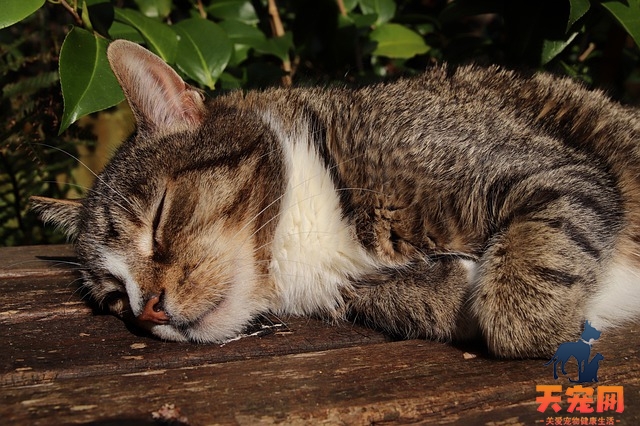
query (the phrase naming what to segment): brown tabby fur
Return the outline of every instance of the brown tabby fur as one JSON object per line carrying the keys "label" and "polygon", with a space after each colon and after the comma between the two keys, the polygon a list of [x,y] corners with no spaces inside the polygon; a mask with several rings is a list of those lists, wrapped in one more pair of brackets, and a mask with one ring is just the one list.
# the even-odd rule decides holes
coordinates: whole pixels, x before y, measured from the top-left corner
{"label": "brown tabby fur", "polygon": [[[110,60],[138,120],[138,133],[121,147],[84,200],[70,203],[35,197],[35,209],[74,236],[87,287],[97,301],[116,299],[111,308],[122,314],[129,311],[160,337],[174,340],[221,341],[241,331],[251,319],[265,312],[349,317],[398,335],[448,340],[480,333],[494,355],[508,357],[548,356],[561,342],[575,340],[586,318],[600,328],[633,318],[640,310],[640,123],[637,113],[569,80],[542,74],[524,76],[495,67],[434,68],[419,77],[357,89],[336,88],[282,89],[224,95],[202,103],[200,97],[154,56],[131,43],[118,41],[109,49]],[[284,298],[275,270],[286,262],[277,243],[279,224],[290,206],[285,205],[290,170],[301,167],[286,160],[290,147],[306,143],[329,173],[341,211],[330,219],[362,254],[346,253],[315,243],[296,228],[289,235],[305,249],[329,255],[327,264],[308,256],[308,271],[293,277],[293,282],[311,283],[296,301]],[[325,303],[323,277],[334,277],[338,296]],[[314,210],[303,210],[310,222],[321,222]]]}

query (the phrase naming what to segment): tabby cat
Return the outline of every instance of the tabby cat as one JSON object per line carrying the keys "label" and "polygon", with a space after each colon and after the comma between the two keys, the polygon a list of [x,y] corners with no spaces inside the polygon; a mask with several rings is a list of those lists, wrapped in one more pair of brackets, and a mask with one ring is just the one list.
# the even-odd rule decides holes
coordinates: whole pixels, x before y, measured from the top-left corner
{"label": "tabby cat", "polygon": [[490,352],[500,357],[534,357],[551,355],[560,343],[576,339],[586,318],[599,329],[632,319],[640,310],[640,120],[637,112],[567,79],[541,74],[524,76],[496,67],[435,67],[421,76],[362,88],[301,88],[232,93],[206,101],[156,56],[136,44],[119,40],[109,45],[108,58],[137,120],[137,133],[122,145],[83,200],[56,200],[34,196],[33,207],[43,219],[59,226],[74,240],[86,288],[93,298],[119,315],[132,318],[163,340],[217,342],[232,338],[262,314],[318,316],[329,319],[350,318],[399,336],[449,340],[481,335]]}

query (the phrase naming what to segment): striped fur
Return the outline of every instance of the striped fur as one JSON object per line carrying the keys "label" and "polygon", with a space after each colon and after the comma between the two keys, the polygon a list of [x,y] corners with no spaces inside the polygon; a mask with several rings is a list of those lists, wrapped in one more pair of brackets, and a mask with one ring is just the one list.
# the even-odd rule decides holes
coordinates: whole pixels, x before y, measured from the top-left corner
{"label": "striped fur", "polygon": [[109,303],[115,312],[131,317],[163,339],[209,342],[231,338],[262,313],[348,317],[403,337],[422,337],[447,340],[481,335],[492,353],[502,357],[549,356],[561,342],[576,339],[586,318],[599,329],[633,320],[640,312],[640,153],[638,113],[572,81],[543,74],[524,76],[498,68],[435,68],[418,77],[354,90],[342,88],[278,89],[221,96],[206,103],[157,58],[132,43],[117,40],[109,49],[110,61],[139,122],[139,132],[121,147],[82,203],[64,203],[36,197],[34,204],[44,218],[64,227],[75,239],[78,255],[87,267],[84,282],[96,301]]}

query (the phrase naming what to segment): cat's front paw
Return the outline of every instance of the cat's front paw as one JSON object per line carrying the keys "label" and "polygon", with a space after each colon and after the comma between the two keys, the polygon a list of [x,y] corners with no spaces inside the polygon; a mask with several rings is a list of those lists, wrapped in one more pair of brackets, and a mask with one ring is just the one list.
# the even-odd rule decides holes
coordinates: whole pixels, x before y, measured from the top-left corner
{"label": "cat's front paw", "polygon": [[580,321],[568,321],[557,326],[549,327],[534,321],[523,321],[513,318],[508,323],[496,324],[488,328],[484,328],[483,333],[490,353],[500,358],[550,358],[562,343],[570,341],[576,341],[580,335]]}

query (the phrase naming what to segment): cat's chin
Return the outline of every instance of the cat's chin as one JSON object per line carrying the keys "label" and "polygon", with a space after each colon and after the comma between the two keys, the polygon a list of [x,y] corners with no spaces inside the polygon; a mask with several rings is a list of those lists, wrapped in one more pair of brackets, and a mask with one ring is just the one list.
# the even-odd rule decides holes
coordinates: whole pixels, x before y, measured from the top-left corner
{"label": "cat's chin", "polygon": [[224,343],[241,335],[246,328],[257,314],[262,311],[268,311],[267,307],[260,309],[253,310],[249,309],[237,309],[234,315],[228,315],[227,310],[228,304],[224,303],[222,305],[203,314],[198,320],[182,326],[170,323],[166,324],[152,324],[149,322],[139,322],[137,323],[155,336],[166,341],[201,343]]}
{"label": "cat's chin", "polygon": [[156,325],[152,327],[149,331],[154,335],[162,340],[178,342],[187,342],[190,340],[185,336],[173,326],[168,324],[166,325]]}
{"label": "cat's chin", "polygon": [[215,330],[200,326],[193,326],[189,328],[182,329],[170,324],[162,324],[149,327],[145,327],[151,334],[160,339],[166,341],[181,342],[204,343],[223,343],[238,336],[242,331],[224,331],[219,329]]}
{"label": "cat's chin", "polygon": [[158,338],[165,341],[180,342],[205,343],[224,343],[236,337],[241,333],[208,333],[198,328],[194,328],[183,330],[182,331],[170,324],[164,325],[153,325],[148,331]]}

